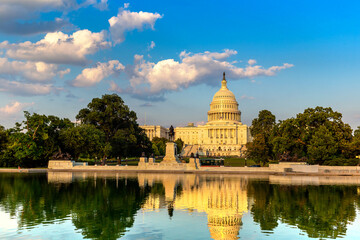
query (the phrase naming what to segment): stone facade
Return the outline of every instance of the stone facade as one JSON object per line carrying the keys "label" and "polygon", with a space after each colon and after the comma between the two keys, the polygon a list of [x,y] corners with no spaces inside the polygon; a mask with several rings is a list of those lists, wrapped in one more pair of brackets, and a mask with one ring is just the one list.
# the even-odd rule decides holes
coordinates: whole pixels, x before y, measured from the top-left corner
{"label": "stone facade", "polygon": [[140,126],[145,132],[148,137],[149,137],[150,141],[155,137],[164,138],[169,139],[169,129],[161,126],[159,125],[156,126],[152,125],[144,125]]}
{"label": "stone facade", "polygon": [[[207,114],[208,116],[208,121],[205,125],[195,126],[191,123],[185,127],[175,127],[175,139],[181,138],[186,145],[197,145],[200,153],[210,156],[241,156],[245,150],[245,144],[252,140],[248,126],[241,122],[241,113],[238,108],[239,105],[233,93],[228,89],[225,74],[221,82],[221,88],[214,96],[210,105],[210,109]],[[153,135],[149,135],[150,131],[146,130],[151,126],[146,126],[141,126],[145,131],[149,138],[152,139]]]}

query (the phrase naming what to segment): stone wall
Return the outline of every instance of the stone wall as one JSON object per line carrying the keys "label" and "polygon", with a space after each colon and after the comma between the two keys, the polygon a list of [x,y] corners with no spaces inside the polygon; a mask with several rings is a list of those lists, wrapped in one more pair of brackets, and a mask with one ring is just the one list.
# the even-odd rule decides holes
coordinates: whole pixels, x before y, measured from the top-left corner
{"label": "stone wall", "polygon": [[276,172],[292,172],[311,173],[317,173],[319,170],[319,165],[307,165],[306,162],[281,162],[278,164],[269,164],[269,169],[270,169]]}
{"label": "stone wall", "polygon": [[64,169],[73,168],[75,166],[75,162],[74,161],[66,160],[49,160],[48,164],[48,168],[51,169]]}
{"label": "stone wall", "polygon": [[[188,171],[191,172],[237,173],[258,173],[273,174],[290,172],[294,173],[328,175],[356,175],[360,176],[360,166],[329,166],[307,165],[306,163],[290,162],[285,162],[278,164],[270,164],[269,167],[201,167],[197,158],[188,163],[169,163],[165,162],[161,163],[155,163],[153,159],[150,161],[144,158],[139,166],[88,166],[87,163],[77,163],[73,161],[63,160],[53,160],[49,161],[48,169],[59,170],[90,171],[130,171],[141,172],[145,171],[154,172],[169,172],[173,171],[184,172]],[[17,169],[12,169],[15,171],[20,171]]]}
{"label": "stone wall", "polygon": [[352,174],[359,175],[360,173],[360,166],[319,166],[319,173],[328,174]]}

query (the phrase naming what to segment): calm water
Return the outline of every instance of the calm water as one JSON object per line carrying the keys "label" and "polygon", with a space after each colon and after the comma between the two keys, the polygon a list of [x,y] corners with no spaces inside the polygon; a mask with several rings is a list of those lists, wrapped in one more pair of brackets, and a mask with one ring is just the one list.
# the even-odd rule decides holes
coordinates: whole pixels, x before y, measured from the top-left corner
{"label": "calm water", "polygon": [[360,178],[348,177],[309,177],[206,175],[145,174],[87,173],[12,174],[1,173],[0,178],[0,239],[175,239],[306,239],[310,238],[323,239],[343,238],[348,239],[360,239]]}

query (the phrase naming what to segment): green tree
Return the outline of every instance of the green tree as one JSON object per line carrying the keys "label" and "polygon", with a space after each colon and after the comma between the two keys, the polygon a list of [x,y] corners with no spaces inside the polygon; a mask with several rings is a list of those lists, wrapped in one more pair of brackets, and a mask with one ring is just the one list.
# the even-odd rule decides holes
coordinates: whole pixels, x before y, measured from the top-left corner
{"label": "green tree", "polygon": [[93,125],[105,134],[105,149],[103,158],[110,156],[118,157],[127,156],[140,156],[142,152],[148,153],[152,152],[152,147],[151,143],[144,132],[139,126],[136,121],[137,120],[136,113],[130,110],[128,106],[124,102],[116,93],[111,95],[103,95],[102,98],[95,98],[88,104],[86,108],[80,110],[76,118],[81,121],[82,124],[89,124]]}
{"label": "green tree", "polygon": [[165,138],[154,137],[152,140],[152,144],[156,146],[156,148],[153,148],[153,150],[157,148],[159,154],[157,154],[162,156],[165,155],[166,151],[166,142],[167,142],[169,141]]}
{"label": "green tree", "polygon": [[346,157],[353,157],[352,147],[350,144],[352,140],[352,130],[348,124],[343,123],[341,113],[336,112],[329,108],[318,107],[314,108],[309,108],[298,114],[295,118],[291,118],[280,122],[275,129],[272,142],[274,154],[279,160],[283,154],[289,154],[292,159],[305,158],[309,159],[309,163],[322,163],[329,159],[343,156]]}
{"label": "green tree", "polygon": [[46,166],[49,159],[58,149],[62,147],[62,144],[59,138],[60,131],[65,128],[73,127],[73,125],[69,119],[61,119],[55,116],[48,116],[36,114],[37,113],[31,114],[25,111],[24,114],[26,119],[21,123],[16,123],[14,128],[9,130],[9,143],[3,158],[2,165],[7,167],[16,166],[33,167]]}
{"label": "green tree", "polygon": [[83,124],[72,128],[68,128],[61,131],[60,136],[64,146],[65,146],[64,150],[72,155],[75,159],[79,158],[80,154],[85,154],[89,155],[93,157],[97,156],[98,157],[102,157],[105,149],[105,136],[103,132],[92,125]]}
{"label": "green tree", "polygon": [[356,137],[360,137],[360,126],[358,126],[358,127],[354,132],[354,136]]}
{"label": "green tree", "polygon": [[337,152],[336,141],[334,137],[331,133],[326,127],[322,125],[317,130],[312,137],[310,141],[310,144],[308,150],[308,154],[310,162],[311,163],[315,163],[320,164],[324,163],[324,161],[331,159],[336,153]]}
{"label": "green tree", "polygon": [[[350,158],[354,158],[358,156],[360,156],[360,127],[354,131],[354,135],[351,142],[349,143],[348,148],[348,153],[347,157]],[[359,158],[359,162],[360,164],[360,160]]]}
{"label": "green tree", "polygon": [[7,146],[6,146],[8,142],[8,133],[4,127],[0,125],[0,156],[1,156],[3,151],[5,150]]}
{"label": "green tree", "polygon": [[253,141],[247,144],[247,150],[246,154],[248,158],[261,161],[264,164],[269,161],[269,159],[273,158],[272,143],[272,138],[276,120],[275,116],[268,110],[263,110],[259,112],[258,118],[256,118],[252,121],[252,125],[250,129],[252,137],[253,137]]}
{"label": "green tree", "polygon": [[303,113],[298,114],[296,119],[299,127],[301,129],[301,133],[300,137],[303,142],[308,146],[316,131],[322,126],[328,129],[333,136],[336,142],[335,145],[337,149],[337,154],[341,154],[344,149],[345,151],[346,143],[350,141],[352,137],[352,132],[351,127],[347,124],[343,123],[342,118],[342,114],[338,112],[334,111],[330,108],[317,107],[315,108],[310,108],[306,109]]}
{"label": "green tree", "polygon": [[154,143],[152,143],[152,149],[155,156],[159,156],[160,154],[159,150],[156,144]]}
{"label": "green tree", "polygon": [[177,153],[180,154],[182,150],[184,145],[184,141],[180,138],[179,138],[175,141],[177,148]]}
{"label": "green tree", "polygon": [[8,165],[6,164],[9,160],[9,154],[5,154],[8,146],[9,138],[8,132],[4,127],[0,125],[0,167]]}
{"label": "green tree", "polygon": [[272,152],[273,151],[276,158],[280,159],[284,154],[288,154],[292,157],[296,156],[301,157],[307,156],[304,150],[305,143],[300,140],[301,131],[297,124],[296,119],[291,118],[280,122],[276,128],[276,133],[275,131],[272,142],[273,146]]}
{"label": "green tree", "polygon": [[258,134],[265,134],[270,135],[274,127],[276,122],[276,118],[275,117],[270,111],[266,110],[259,111],[258,118],[256,118],[252,121],[252,125],[250,129],[252,135],[254,136]]}

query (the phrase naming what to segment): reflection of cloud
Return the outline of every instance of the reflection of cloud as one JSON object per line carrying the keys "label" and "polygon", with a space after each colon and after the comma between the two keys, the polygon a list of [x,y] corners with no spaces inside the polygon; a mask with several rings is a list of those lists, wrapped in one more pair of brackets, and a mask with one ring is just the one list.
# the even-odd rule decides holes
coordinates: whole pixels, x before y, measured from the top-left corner
{"label": "reflection of cloud", "polygon": [[[272,76],[281,70],[293,67],[292,64],[285,63],[279,66],[273,66],[266,68],[259,65],[247,65],[245,68],[237,67],[227,60],[230,57],[237,54],[237,51],[227,49],[222,52],[207,52],[194,54],[183,51],[180,55],[180,61],[169,59],[163,60],[156,63],[144,60],[143,55],[134,55],[134,65],[127,67],[126,71],[131,76],[130,81],[130,85],[126,90],[119,87],[114,88],[119,92],[123,91],[132,95],[140,99],[147,99],[156,98],[164,99],[164,93],[172,91],[177,91],[194,85],[198,85],[204,83],[210,85],[214,85],[218,84],[221,73],[225,71],[229,79],[238,79],[251,78],[259,76]],[[256,63],[252,59],[251,63]]]}
{"label": "reflection of cloud", "polygon": [[0,232],[2,232],[1,230],[13,230],[18,228],[18,226],[17,219],[13,218],[10,214],[6,212],[1,209],[0,211]]}

